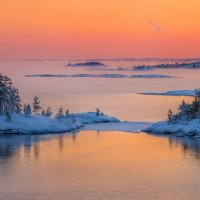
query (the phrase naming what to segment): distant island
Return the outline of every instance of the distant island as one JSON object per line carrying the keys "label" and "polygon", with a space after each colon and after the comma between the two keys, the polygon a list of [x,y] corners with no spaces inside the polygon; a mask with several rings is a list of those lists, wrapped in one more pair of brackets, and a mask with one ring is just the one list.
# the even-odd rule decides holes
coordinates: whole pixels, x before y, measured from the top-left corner
{"label": "distant island", "polygon": [[170,90],[172,91],[162,92],[147,92],[139,93],[137,94],[148,95],[155,95],[170,96],[189,96],[194,97],[196,95],[196,91],[194,90]]}
{"label": "distant island", "polygon": [[180,63],[177,62],[173,63],[162,64],[154,65],[141,65],[129,67],[119,67],[115,70],[124,71],[147,71],[157,69],[200,69],[200,62],[192,62],[184,63],[186,62]]}
{"label": "distant island", "polygon": [[173,76],[158,74],[137,74],[133,75],[117,74],[75,74],[71,75],[57,74],[29,74],[27,75],[23,75],[26,77],[32,77],[32,78],[36,77],[53,78],[57,77],[58,78],[127,78],[140,79],[138,78],[147,79],[151,79],[158,78],[162,79],[169,78],[178,78],[174,76]]}
{"label": "distant island", "polygon": [[196,138],[200,138],[200,89],[196,89],[195,91],[195,95],[194,99],[191,103],[187,103],[184,101],[180,104],[178,108],[178,112],[174,114],[170,109],[168,113],[168,118],[166,121],[158,122],[147,128],[144,131],[151,133],[158,134],[170,134],[174,135],[178,137],[189,136]]}
{"label": "distant island", "polygon": [[76,63],[70,63],[70,62],[65,66],[74,67],[79,67],[83,66],[88,67],[97,67],[98,66],[105,67],[106,65],[100,62],[92,61],[88,62],[84,62]]}

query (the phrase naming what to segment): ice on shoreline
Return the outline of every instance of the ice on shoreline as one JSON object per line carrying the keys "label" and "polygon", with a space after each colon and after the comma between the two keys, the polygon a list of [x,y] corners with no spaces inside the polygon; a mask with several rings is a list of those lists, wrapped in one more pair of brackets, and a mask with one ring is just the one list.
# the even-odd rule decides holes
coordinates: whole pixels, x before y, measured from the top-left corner
{"label": "ice on shoreline", "polygon": [[106,115],[101,115],[97,116],[95,112],[85,112],[87,113],[83,113],[71,114],[59,120],[57,119],[45,116],[35,116],[25,117],[24,115],[20,114],[14,114],[12,117],[12,121],[8,122],[6,121],[5,116],[0,116],[0,133],[3,134],[19,134],[40,133],[56,133],[67,132],[79,129],[85,125],[83,124],[99,123],[116,122],[120,122],[117,118]]}

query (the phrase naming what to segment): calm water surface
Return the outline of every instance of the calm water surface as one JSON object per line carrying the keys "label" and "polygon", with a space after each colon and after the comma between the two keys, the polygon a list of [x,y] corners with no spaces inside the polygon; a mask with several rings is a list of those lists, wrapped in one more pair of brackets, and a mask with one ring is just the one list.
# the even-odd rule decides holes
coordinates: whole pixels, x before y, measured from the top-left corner
{"label": "calm water surface", "polygon": [[136,200],[161,199],[187,200],[190,199],[198,200],[200,193],[200,140],[182,139],[162,137],[157,137],[144,134],[135,134],[120,132],[86,132],[67,134],[61,134],[49,136],[19,136],[1,137],[0,148],[0,200],[34,200],[55,199],[59,200],[66,199],[72,199],[76,200],[81,199],[109,199],[113,200],[132,199]]}
{"label": "calm water surface", "polygon": [[[46,135],[18,136],[0,136],[0,200],[59,200],[63,199],[86,200],[106,199],[121,200],[146,200],[165,199],[184,200],[193,199],[198,200],[200,195],[200,140],[160,137],[144,134],[137,134],[121,132],[107,132],[83,131],[78,133]],[[97,71],[81,68],[64,68],[65,61],[57,61],[55,62],[0,62],[0,73],[8,75],[19,89],[24,102],[31,102],[33,96],[38,94],[44,107],[51,106],[55,113],[60,106],[68,109],[72,112],[93,111],[98,107],[104,112],[124,120],[133,121],[155,121],[165,119],[169,108],[176,110],[178,105],[182,100],[191,101],[191,97],[179,97],[147,96],[136,94],[140,92],[158,92],[176,89],[191,89],[200,87],[200,70],[161,70],[146,72],[115,72]],[[140,74],[164,74],[180,77],[168,79],[120,79],[98,78],[25,78],[24,75],[34,73],[67,74],[90,73],[107,73]],[[129,66],[146,63],[120,62],[108,62],[109,67]]]}
{"label": "calm water surface", "polygon": [[[165,119],[169,108],[173,110],[177,109],[177,105],[182,101],[183,97],[142,96],[136,93],[145,92],[158,92],[176,89],[192,89],[200,87],[199,77],[200,75],[200,70],[162,70],[138,72],[103,71],[91,70],[88,68],[65,67],[66,62],[61,61],[50,62],[0,62],[0,73],[8,75],[12,79],[14,83],[20,90],[23,102],[31,102],[34,95],[40,96],[43,107],[51,106],[56,113],[60,106],[66,109],[68,108],[70,112],[75,112],[94,111],[98,106],[103,112],[117,117],[122,120],[135,121],[155,121]],[[45,77],[29,78],[23,76],[27,74],[42,74],[40,73],[59,74],[69,74],[92,73],[112,73],[133,75],[134,74],[164,74],[178,77],[179,78],[161,79],[145,79],[101,78],[43,78]],[[103,62],[110,67],[115,67],[123,66],[127,67],[138,64],[148,64],[150,63],[126,62]],[[190,101],[192,98],[184,97],[185,101]]]}

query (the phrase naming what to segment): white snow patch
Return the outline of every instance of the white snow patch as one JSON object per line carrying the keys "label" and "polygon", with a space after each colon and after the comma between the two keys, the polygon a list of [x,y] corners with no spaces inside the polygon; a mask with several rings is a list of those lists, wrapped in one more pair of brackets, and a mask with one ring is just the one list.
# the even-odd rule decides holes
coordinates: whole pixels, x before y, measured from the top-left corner
{"label": "white snow patch", "polygon": [[195,119],[189,122],[185,122],[169,123],[167,121],[159,122],[156,123],[151,126],[143,130],[146,132],[148,132],[158,134],[174,134],[178,137],[185,136],[192,136],[199,137],[200,135],[200,119]]}
{"label": "white snow patch", "polygon": [[84,126],[84,124],[97,123],[114,122],[118,122],[120,121],[116,118],[105,115],[96,116],[96,112],[85,112],[87,113],[83,113],[71,114],[64,118],[60,120],[57,120],[57,119],[44,116],[34,116],[26,117],[23,115],[16,115],[16,114],[12,116],[12,121],[8,122],[6,121],[5,116],[0,116],[0,133],[55,133],[71,131],[76,130]]}

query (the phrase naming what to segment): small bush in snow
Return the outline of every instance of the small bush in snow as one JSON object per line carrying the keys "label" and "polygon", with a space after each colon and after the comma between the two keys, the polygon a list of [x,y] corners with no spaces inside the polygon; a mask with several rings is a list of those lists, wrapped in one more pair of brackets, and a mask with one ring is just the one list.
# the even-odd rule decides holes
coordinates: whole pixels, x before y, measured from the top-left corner
{"label": "small bush in snow", "polygon": [[44,108],[41,113],[42,116],[46,116],[46,114],[44,110]]}
{"label": "small bush in snow", "polygon": [[53,113],[50,107],[48,107],[45,114],[46,116],[51,117]]}
{"label": "small bush in snow", "polygon": [[60,107],[56,116],[56,119],[60,120],[64,118],[63,108]]}
{"label": "small bush in snow", "polygon": [[67,109],[65,113],[65,116],[68,116],[69,114],[69,110]]}
{"label": "small bush in snow", "polygon": [[96,116],[100,116],[100,109],[98,107],[96,110]]}

